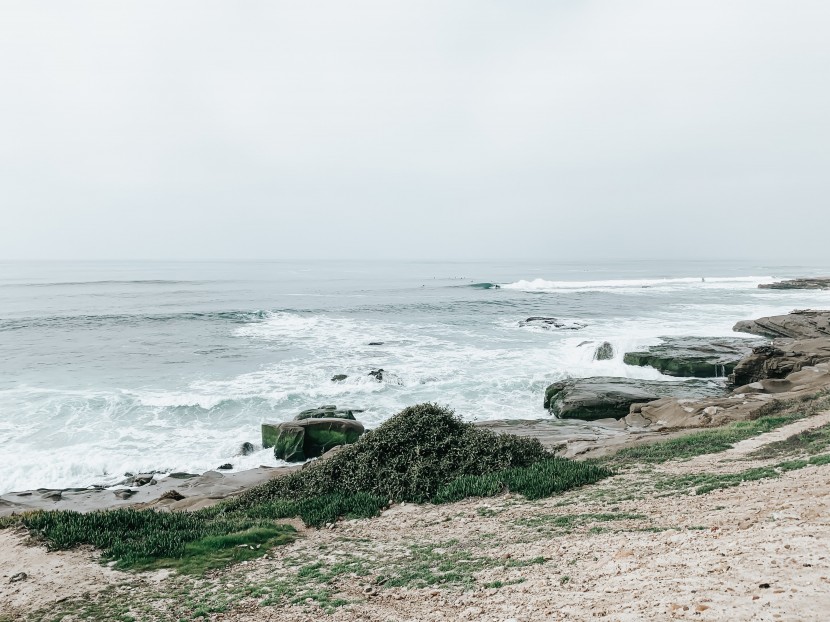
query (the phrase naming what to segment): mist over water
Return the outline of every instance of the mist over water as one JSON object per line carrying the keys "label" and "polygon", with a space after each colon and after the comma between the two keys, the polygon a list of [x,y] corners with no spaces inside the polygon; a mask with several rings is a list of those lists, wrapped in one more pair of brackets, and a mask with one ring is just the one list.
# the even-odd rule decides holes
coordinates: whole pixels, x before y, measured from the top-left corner
{"label": "mist over water", "polygon": [[[731,336],[735,321],[802,308],[830,307],[830,292],[759,290],[757,285],[774,279],[830,273],[828,266],[778,266],[755,262],[619,262],[602,264],[351,262],[283,263],[123,263],[4,263],[0,265],[0,448],[3,460],[0,492],[39,487],[61,487],[116,483],[128,471],[203,471],[231,461],[237,469],[276,463],[268,450],[244,458],[236,455],[243,441],[258,443],[260,422],[289,420],[301,409],[327,404],[366,410],[360,418],[372,428],[407,405],[430,400],[448,404],[467,420],[548,417],[541,404],[545,385],[565,377],[614,375],[677,381],[650,369],[623,365],[625,351],[659,342],[660,335]],[[563,330],[519,325],[528,316],[551,316],[564,321]],[[594,362],[593,351],[603,340],[614,344],[615,359]],[[387,374],[379,383],[368,372],[382,367]],[[344,382],[331,382],[334,374],[349,375]]]}

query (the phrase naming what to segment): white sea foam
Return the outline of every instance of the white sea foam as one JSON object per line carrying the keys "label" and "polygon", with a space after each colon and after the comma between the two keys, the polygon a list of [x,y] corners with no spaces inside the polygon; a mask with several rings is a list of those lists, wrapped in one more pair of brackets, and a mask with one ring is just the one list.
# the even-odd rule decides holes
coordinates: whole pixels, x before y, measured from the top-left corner
{"label": "white sea foam", "polygon": [[[277,463],[269,450],[244,457],[236,455],[243,441],[258,442],[260,422],[289,420],[302,409],[327,404],[366,410],[359,418],[372,428],[410,404],[431,400],[450,405],[467,420],[543,417],[542,397],[546,384],[565,377],[614,375],[676,382],[652,369],[624,365],[623,353],[658,343],[661,336],[742,336],[731,331],[737,319],[784,313],[798,307],[830,305],[830,293],[753,290],[763,277],[700,280],[688,279],[564,282],[542,281],[535,291],[577,291],[601,287],[634,291],[646,285],[656,288],[718,288],[739,290],[739,298],[719,294],[694,303],[679,303],[671,296],[636,315],[616,315],[613,306],[583,318],[572,312],[562,316],[588,324],[584,329],[571,331],[541,330],[519,326],[519,321],[537,313],[516,304],[476,322],[460,314],[443,316],[386,314],[375,317],[357,314],[283,312],[252,315],[249,323],[228,325],[228,334],[249,348],[276,354],[264,363],[242,371],[189,380],[160,387],[78,390],[50,389],[26,386],[0,391],[0,437],[5,464],[0,491],[117,483],[128,472],[159,470],[201,472],[231,461],[237,469]],[[595,348],[606,340],[615,347],[612,360],[593,361]],[[378,382],[367,373],[381,367],[387,372],[384,382]],[[499,290],[477,290],[474,296],[503,296]],[[331,382],[332,375],[347,374],[345,382]],[[506,289],[523,289],[515,282]]]}
{"label": "white sea foam", "polygon": [[654,279],[625,279],[581,281],[552,281],[539,278],[532,280],[521,280],[500,285],[505,289],[533,292],[575,292],[613,290],[630,290],[656,288],[661,289],[696,288],[715,289],[755,289],[759,284],[773,282],[774,278],[757,276],[739,277],[701,277]]}

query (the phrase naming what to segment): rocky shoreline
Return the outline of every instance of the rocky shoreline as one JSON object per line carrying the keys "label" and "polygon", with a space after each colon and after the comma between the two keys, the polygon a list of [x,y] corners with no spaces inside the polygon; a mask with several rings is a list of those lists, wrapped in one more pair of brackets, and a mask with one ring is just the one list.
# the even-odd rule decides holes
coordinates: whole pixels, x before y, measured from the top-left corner
{"label": "rocky shoreline", "polygon": [[[565,457],[593,457],[700,428],[719,426],[729,422],[755,419],[770,403],[801,398],[830,388],[830,311],[805,310],[783,315],[738,322],[733,330],[750,333],[773,341],[688,338],[673,338],[644,352],[627,353],[625,358],[688,378],[674,382],[651,382],[622,378],[571,379],[554,383],[545,391],[544,406],[558,418],[482,422],[476,425],[498,432],[537,438],[548,448]],[[210,471],[200,474],[177,473],[134,478],[119,488],[40,489],[0,495],[0,516],[34,510],[66,509],[88,511],[120,507],[192,510],[208,507],[260,484],[303,467],[261,467],[239,472]],[[326,406],[301,412],[293,422],[263,425],[263,445],[274,446],[279,458],[303,460],[320,455],[361,436],[363,427],[353,415],[362,411]],[[717,374],[718,366],[732,375]],[[562,430],[571,425],[563,440]]]}

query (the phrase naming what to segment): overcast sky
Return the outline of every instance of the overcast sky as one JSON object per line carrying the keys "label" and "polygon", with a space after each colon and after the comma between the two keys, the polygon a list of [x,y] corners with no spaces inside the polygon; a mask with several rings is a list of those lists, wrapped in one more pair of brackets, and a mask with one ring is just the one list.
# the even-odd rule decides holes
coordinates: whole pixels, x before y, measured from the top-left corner
{"label": "overcast sky", "polygon": [[0,17],[0,259],[387,258],[486,259],[691,258],[830,260],[830,4],[827,0],[483,1],[158,1],[110,2],[3,0]]}

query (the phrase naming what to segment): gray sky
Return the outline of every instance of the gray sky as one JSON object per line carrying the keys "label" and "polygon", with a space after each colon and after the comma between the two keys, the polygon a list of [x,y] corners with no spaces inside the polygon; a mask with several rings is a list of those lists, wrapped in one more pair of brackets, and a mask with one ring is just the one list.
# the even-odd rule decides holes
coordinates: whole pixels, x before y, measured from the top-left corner
{"label": "gray sky", "polygon": [[4,0],[0,16],[0,258],[533,258],[578,260],[592,258],[752,258],[798,260],[830,260],[830,2],[823,0],[483,1],[230,1],[41,2]]}

